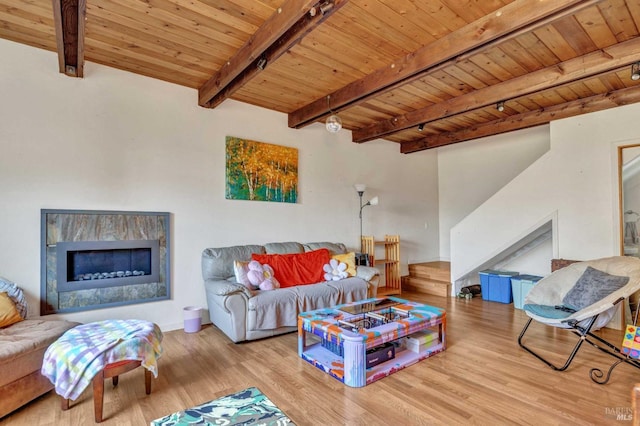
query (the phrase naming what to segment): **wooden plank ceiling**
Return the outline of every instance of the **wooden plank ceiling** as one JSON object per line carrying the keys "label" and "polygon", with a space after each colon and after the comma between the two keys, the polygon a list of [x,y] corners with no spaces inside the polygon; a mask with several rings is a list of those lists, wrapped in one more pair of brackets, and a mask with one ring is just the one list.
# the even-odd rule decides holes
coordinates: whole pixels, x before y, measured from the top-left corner
{"label": "wooden plank ceiling", "polygon": [[[557,119],[640,101],[640,80],[631,79],[631,67],[640,60],[640,0],[306,0],[0,0],[0,37],[59,53],[60,72],[80,77],[86,60],[199,90],[193,101],[214,111],[227,98],[286,113],[291,127],[299,128],[326,119],[330,110],[337,112],[357,143],[380,138],[399,144],[400,152],[409,153],[546,123]],[[496,107],[501,101],[505,106],[500,112]]]}

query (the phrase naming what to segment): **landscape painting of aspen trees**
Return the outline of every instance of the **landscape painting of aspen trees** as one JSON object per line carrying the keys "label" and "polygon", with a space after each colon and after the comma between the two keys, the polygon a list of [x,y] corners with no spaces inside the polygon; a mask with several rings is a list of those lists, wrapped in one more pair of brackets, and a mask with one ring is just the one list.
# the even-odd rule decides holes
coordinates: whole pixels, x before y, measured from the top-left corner
{"label": "landscape painting of aspen trees", "polygon": [[226,140],[226,199],[269,201],[274,202],[297,203],[298,164],[298,149],[243,139],[227,135]]}

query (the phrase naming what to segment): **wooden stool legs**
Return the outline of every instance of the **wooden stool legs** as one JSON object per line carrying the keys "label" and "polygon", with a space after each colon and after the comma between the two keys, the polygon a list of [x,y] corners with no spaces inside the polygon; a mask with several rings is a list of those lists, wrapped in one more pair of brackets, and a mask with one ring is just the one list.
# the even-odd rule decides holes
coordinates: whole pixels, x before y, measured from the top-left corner
{"label": "wooden stool legs", "polygon": [[[112,383],[114,387],[118,385],[118,376],[136,368],[141,365],[141,361],[129,360],[109,364],[93,378],[93,390],[94,408],[95,422],[99,423],[102,422],[104,391],[104,380],[112,377]],[[145,368],[145,390],[147,395],[151,393],[151,380],[152,376],[150,371]],[[62,411],[69,409],[69,400],[63,397],[61,404]]]}

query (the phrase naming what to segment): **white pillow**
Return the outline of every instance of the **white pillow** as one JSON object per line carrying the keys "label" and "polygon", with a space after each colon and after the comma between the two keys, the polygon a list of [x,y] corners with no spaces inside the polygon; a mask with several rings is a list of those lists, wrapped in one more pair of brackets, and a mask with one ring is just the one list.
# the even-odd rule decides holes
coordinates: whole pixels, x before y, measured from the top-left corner
{"label": "white pillow", "polygon": [[234,271],[236,282],[241,284],[248,288],[253,291],[254,287],[250,282],[247,275],[249,270],[248,265],[249,261],[239,261],[235,260],[234,263]]}

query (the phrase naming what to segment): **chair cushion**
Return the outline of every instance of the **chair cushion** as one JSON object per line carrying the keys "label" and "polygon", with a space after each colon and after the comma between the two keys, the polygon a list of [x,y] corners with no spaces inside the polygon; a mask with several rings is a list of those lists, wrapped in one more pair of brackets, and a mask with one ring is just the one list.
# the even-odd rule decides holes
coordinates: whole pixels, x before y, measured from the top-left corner
{"label": "chair cushion", "polygon": [[629,277],[612,275],[594,268],[588,266],[576,283],[567,293],[562,300],[564,305],[578,311],[597,302],[617,290],[625,286],[629,282]]}
{"label": "chair cushion", "polygon": [[78,325],[80,323],[60,320],[24,320],[9,327],[0,329],[0,387],[12,382],[35,371],[39,371],[42,365],[43,354],[48,346],[66,331]]}
{"label": "chair cushion", "polygon": [[564,310],[559,307],[546,305],[528,304],[523,305],[523,310],[544,318],[555,319],[561,319],[569,317],[573,313],[568,310]]}

